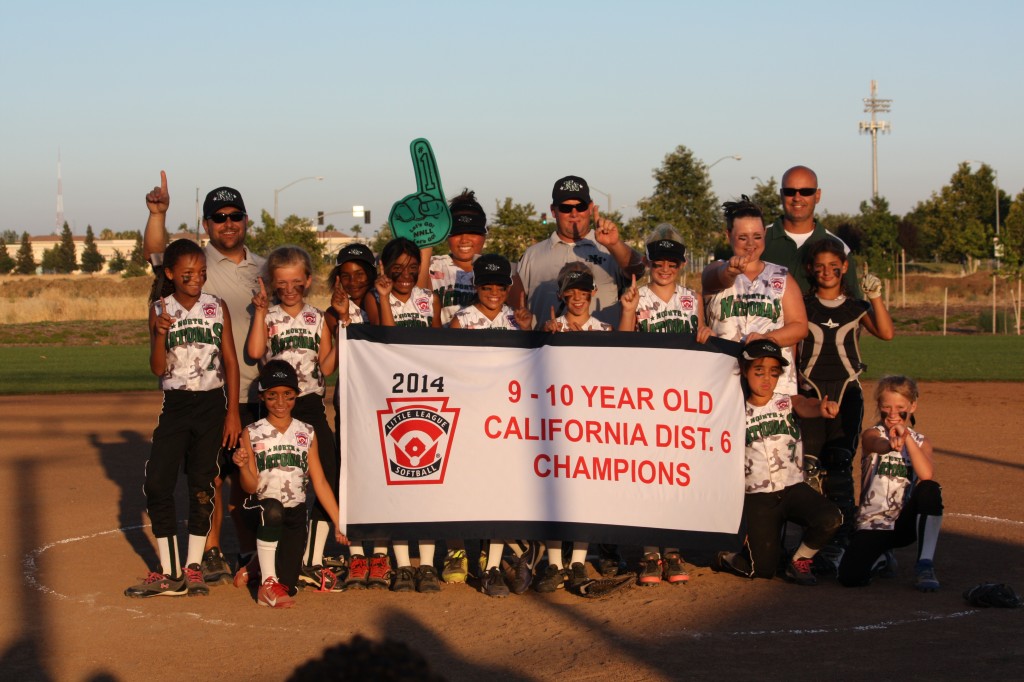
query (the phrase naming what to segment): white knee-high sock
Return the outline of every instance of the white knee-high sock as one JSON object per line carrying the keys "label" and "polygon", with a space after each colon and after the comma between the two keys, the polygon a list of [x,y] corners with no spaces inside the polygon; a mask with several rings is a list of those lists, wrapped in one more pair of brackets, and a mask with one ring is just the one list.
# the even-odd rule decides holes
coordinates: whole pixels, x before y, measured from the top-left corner
{"label": "white knee-high sock", "polygon": [[488,555],[486,569],[488,571],[493,568],[499,568],[501,560],[504,542],[489,542]]}
{"label": "white knee-high sock", "polygon": [[583,564],[586,560],[587,551],[588,547],[588,543],[584,542],[574,542],[572,552],[570,565],[577,563]]}
{"label": "white knee-high sock", "polygon": [[793,555],[794,558],[812,559],[817,554],[819,550],[810,548],[802,542]]}
{"label": "white knee-high sock", "polygon": [[201,564],[206,542],[207,536],[193,535],[189,535],[189,538],[187,551],[186,566],[194,564]]}
{"label": "white knee-high sock", "polygon": [[162,573],[174,577],[178,577],[182,573],[176,537],[172,536],[170,537],[156,538]]}
{"label": "white knee-high sock", "polygon": [[420,559],[420,566],[431,566],[434,564],[436,544],[434,540],[428,541],[419,541],[418,544]]}
{"label": "white knee-high sock", "polygon": [[276,579],[276,553],[278,545],[278,541],[270,541],[257,539],[257,555],[259,562],[263,582],[270,578]]}
{"label": "white knee-high sock", "polygon": [[918,515],[919,560],[933,560],[942,521],[942,516],[930,515]]}
{"label": "white knee-high sock", "polygon": [[409,542],[406,540],[396,540],[392,542],[396,560],[396,567],[406,567],[411,566],[411,563],[409,551]]}
{"label": "white knee-high sock", "polygon": [[562,557],[561,548],[562,542],[558,540],[549,540],[547,543],[548,559],[549,565],[555,566],[561,570],[563,561]]}
{"label": "white knee-high sock", "polygon": [[304,564],[308,566],[315,566],[322,565],[323,561],[323,554],[330,528],[327,522],[315,520],[310,520],[307,538],[307,544],[304,553]]}

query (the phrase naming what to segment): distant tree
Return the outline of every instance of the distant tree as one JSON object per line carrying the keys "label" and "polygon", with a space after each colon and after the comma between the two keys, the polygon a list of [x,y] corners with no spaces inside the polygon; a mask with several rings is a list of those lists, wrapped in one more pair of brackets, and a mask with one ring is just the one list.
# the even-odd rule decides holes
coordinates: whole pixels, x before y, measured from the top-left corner
{"label": "distant tree", "polygon": [[971,272],[976,268],[976,260],[992,256],[992,240],[995,224],[995,174],[987,164],[983,164],[977,173],[972,173],[968,162],[962,162],[952,176],[949,183],[936,192],[925,202],[919,202],[908,215],[908,219],[917,226],[923,249],[940,260],[965,263]]}
{"label": "distant tree", "polygon": [[[120,231],[115,233],[115,239],[124,240],[133,240],[141,237],[141,232],[138,230],[127,230],[125,231]],[[165,238],[166,236],[166,229],[165,231]]]}
{"label": "distant tree", "polygon": [[15,230],[11,229],[5,229],[0,234],[0,240],[7,244],[12,245],[18,242],[20,238],[18,234]]}
{"label": "distant tree", "polygon": [[105,228],[101,230],[99,238],[102,240],[115,240],[115,235],[114,231],[109,228]]}
{"label": "distant tree", "polygon": [[56,245],[48,249],[44,250],[40,264],[40,269],[43,274],[57,274],[61,272],[59,269],[62,265],[62,258],[59,245]]}
{"label": "distant tree", "polygon": [[14,270],[16,262],[9,254],[6,239],[0,237],[0,274],[8,274]]}
{"label": "distant tree", "polygon": [[191,231],[190,230],[188,223],[182,222],[178,227],[178,233],[187,232]]}
{"label": "distant tree", "polygon": [[749,198],[762,209],[765,224],[769,225],[780,218],[783,212],[779,186],[774,176],[771,176],[767,182],[757,182],[754,188],[754,192]]}
{"label": "distant tree", "polygon": [[379,255],[384,246],[392,239],[392,233],[389,224],[384,223],[377,231],[375,236],[370,245],[372,251]]}
{"label": "distant tree", "polygon": [[108,272],[112,274],[117,274],[125,271],[128,266],[128,261],[120,250],[115,249],[114,254],[108,262]]}
{"label": "distant tree", "polygon": [[31,243],[27,232],[23,232],[20,241],[20,246],[15,258],[16,262],[14,272],[17,274],[30,275],[36,273],[37,264],[34,259]]}
{"label": "distant tree", "polygon": [[358,224],[354,224],[351,230],[352,235],[358,239],[361,235],[363,229],[361,224],[357,223]]}
{"label": "distant tree", "polygon": [[83,252],[81,258],[81,269],[83,273],[91,274],[102,270],[105,259],[99,252],[96,243],[91,225],[88,225],[86,233]]}
{"label": "distant tree", "polygon": [[897,255],[900,250],[898,239],[899,218],[890,212],[887,200],[883,197],[873,197],[870,202],[864,200],[860,205],[860,216],[859,225],[864,237],[863,242],[858,250],[869,265],[870,270],[884,277],[891,277],[896,274],[894,270]]}
{"label": "distant tree", "polygon": [[659,223],[666,222],[672,224],[682,237],[689,253],[702,261],[724,238],[724,225],[720,212],[717,198],[712,189],[707,166],[694,155],[687,147],[680,145],[672,152],[667,154],[661,166],[652,172],[655,183],[654,194],[638,201],[637,206],[641,214],[636,224],[631,223],[632,228],[646,234]]}
{"label": "distant tree", "polygon": [[146,262],[143,253],[143,243],[141,234],[135,230],[135,243],[124,270],[123,271],[123,277],[127,278],[143,276],[147,274]]}
{"label": "distant tree", "polygon": [[1013,201],[1010,205],[1000,233],[1000,242],[1002,246],[1001,267],[1006,271],[1019,277],[1024,269],[1024,190]]}
{"label": "distant tree", "polygon": [[52,259],[52,268],[47,268],[47,263],[44,255],[43,270],[45,271],[49,270],[58,274],[68,274],[78,269],[76,250],[72,233],[70,229],[69,224],[65,221],[60,235],[61,239],[59,244],[54,247],[55,254]]}
{"label": "distant tree", "polygon": [[[542,224],[532,203],[518,204],[508,197],[502,202],[495,200],[496,209],[494,219],[490,221],[489,229],[484,249],[487,253],[498,253],[513,261],[519,261],[528,247],[549,237],[554,228],[554,224]],[[446,252],[446,243],[443,248]]]}
{"label": "distant tree", "polygon": [[273,217],[264,209],[261,213],[261,225],[257,227],[250,221],[246,244],[253,252],[265,256],[277,247],[288,244],[300,246],[310,254],[314,264],[323,263],[325,255],[323,243],[319,240],[316,228],[306,219],[290,214],[280,225],[276,224]]}

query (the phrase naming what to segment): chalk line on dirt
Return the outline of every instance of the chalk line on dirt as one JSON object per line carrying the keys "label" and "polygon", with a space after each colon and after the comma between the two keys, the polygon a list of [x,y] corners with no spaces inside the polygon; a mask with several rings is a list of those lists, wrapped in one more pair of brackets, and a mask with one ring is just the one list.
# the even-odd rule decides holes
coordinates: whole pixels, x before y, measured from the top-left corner
{"label": "chalk line on dirt", "polygon": [[[724,632],[692,632],[684,634],[696,639],[716,636],[741,637],[786,635],[793,636],[881,630],[904,625],[961,618],[978,613],[975,608],[946,614],[929,614],[916,618],[894,619],[859,625],[809,628],[789,628]],[[62,539],[37,547],[26,554],[22,561],[23,573],[26,584],[42,592],[62,600],[77,599],[70,595],[64,594],[40,582],[36,576],[38,570],[37,559],[52,548],[110,535],[147,528],[151,524],[141,524]],[[1024,521],[1019,521],[988,516],[963,513],[951,513],[946,516],[987,523],[1024,525]],[[168,614],[193,618],[214,626],[236,626],[240,624],[220,619],[206,619],[200,613],[189,612],[182,614]],[[101,609],[113,609],[130,613],[135,617],[151,618],[153,614],[128,606],[123,607],[102,606]],[[270,629],[286,631],[290,628],[274,627]],[[79,602],[93,602],[94,598],[90,597]]]}

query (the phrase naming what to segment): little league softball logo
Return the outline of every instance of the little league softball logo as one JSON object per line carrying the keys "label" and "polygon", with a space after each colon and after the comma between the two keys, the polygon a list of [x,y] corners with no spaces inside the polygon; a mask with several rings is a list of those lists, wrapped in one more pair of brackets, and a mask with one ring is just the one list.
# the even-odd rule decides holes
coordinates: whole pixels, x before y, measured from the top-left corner
{"label": "little league softball logo", "polygon": [[770,287],[775,291],[783,291],[785,284],[785,278],[779,277],[774,277],[770,278]]}
{"label": "little league softball logo", "polygon": [[432,398],[388,398],[388,409],[377,411],[382,452],[388,485],[423,484],[439,484],[443,483],[459,412],[459,408],[448,408],[448,397]]}

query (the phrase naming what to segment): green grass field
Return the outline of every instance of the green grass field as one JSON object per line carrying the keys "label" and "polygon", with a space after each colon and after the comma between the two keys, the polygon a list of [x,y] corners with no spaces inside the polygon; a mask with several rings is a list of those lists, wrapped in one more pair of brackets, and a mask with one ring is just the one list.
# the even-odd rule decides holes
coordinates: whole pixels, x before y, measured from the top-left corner
{"label": "green grass field", "polygon": [[[148,345],[115,346],[0,346],[0,394],[107,392],[157,389],[157,382],[148,369]],[[905,374],[924,381],[1005,381],[1024,382],[1024,336],[904,336],[887,343],[871,338],[863,339],[863,355],[869,367],[864,378],[875,379],[887,374]]]}

